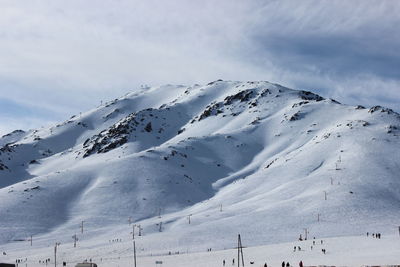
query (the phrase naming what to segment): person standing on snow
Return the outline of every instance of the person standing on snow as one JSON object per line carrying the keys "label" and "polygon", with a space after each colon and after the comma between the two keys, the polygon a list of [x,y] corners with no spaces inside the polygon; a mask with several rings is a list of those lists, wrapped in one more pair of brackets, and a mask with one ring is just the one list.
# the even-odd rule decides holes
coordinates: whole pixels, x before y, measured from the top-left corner
{"label": "person standing on snow", "polygon": [[303,267],[303,262],[301,260],[299,263],[299,267]]}

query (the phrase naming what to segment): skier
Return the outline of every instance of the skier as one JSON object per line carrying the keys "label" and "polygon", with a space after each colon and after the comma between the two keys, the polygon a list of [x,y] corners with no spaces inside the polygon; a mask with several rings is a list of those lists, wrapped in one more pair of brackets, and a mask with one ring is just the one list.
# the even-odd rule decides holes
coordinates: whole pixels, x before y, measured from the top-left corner
{"label": "skier", "polygon": [[265,262],[264,267],[267,267],[267,263],[266,264]]}
{"label": "skier", "polygon": [[235,263],[235,259],[233,257],[232,264],[233,266]]}
{"label": "skier", "polygon": [[288,261],[286,264],[286,267],[290,267],[290,263]]}
{"label": "skier", "polygon": [[296,250],[296,246],[294,246],[294,253]]}
{"label": "skier", "polygon": [[283,261],[281,265],[281,267],[285,267],[285,262]]}
{"label": "skier", "polygon": [[303,267],[303,262],[301,260],[299,263],[299,267]]}
{"label": "skier", "polygon": [[225,266],[225,260],[223,260],[223,266]]}

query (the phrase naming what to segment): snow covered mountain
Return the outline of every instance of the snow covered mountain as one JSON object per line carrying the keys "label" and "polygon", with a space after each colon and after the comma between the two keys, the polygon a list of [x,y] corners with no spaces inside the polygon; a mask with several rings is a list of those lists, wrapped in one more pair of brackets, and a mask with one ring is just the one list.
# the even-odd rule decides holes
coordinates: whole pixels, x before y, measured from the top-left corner
{"label": "snow covered mountain", "polygon": [[393,111],[379,106],[368,108],[345,105],[309,92],[294,90],[266,82],[234,82],[217,80],[206,85],[180,86],[169,85],[151,88],[128,94],[52,127],[25,132],[16,131],[0,138],[0,244],[7,245],[34,235],[38,246],[47,246],[51,242],[72,243],[71,236],[80,231],[79,227],[84,220],[84,233],[78,237],[82,240],[95,240],[99,246],[105,246],[113,238],[128,238],[132,229],[128,222],[129,217],[140,227],[142,248],[153,253],[186,248],[196,249],[232,247],[237,232],[247,237],[247,245],[256,245],[295,240],[307,229],[307,234],[320,237],[353,235],[370,231],[391,232],[400,222],[400,115]]}

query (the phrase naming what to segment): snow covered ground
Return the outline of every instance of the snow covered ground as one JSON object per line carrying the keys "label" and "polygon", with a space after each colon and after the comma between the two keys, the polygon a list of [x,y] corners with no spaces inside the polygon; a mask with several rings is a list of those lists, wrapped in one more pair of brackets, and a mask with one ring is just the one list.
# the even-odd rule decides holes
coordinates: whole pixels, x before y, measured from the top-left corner
{"label": "snow covered ground", "polygon": [[[400,235],[392,235],[384,235],[379,239],[363,236],[352,236],[336,238],[316,239],[254,247],[246,247],[246,238],[242,236],[244,262],[246,266],[264,266],[265,262],[269,266],[281,266],[282,261],[289,262],[291,266],[297,266],[301,260],[305,266],[370,266],[399,265]],[[108,246],[100,245],[96,242],[85,244],[85,248],[80,247],[74,248],[61,244],[58,248],[58,257],[59,267],[65,261],[68,266],[74,266],[78,262],[90,259],[101,267],[133,266],[133,246],[131,240],[126,242],[114,243]],[[171,253],[173,255],[149,255],[149,251],[141,251],[140,238],[136,238],[137,257],[136,262],[138,266],[148,267],[155,266],[156,261],[162,262],[162,266],[169,267],[202,266],[213,267],[223,266],[224,259],[227,266],[237,266],[237,249],[227,248],[222,250],[207,252],[193,252],[189,250]],[[33,249],[27,244],[11,247],[7,256],[2,256],[0,261],[12,262],[16,259],[22,259],[23,263],[19,266],[46,266],[39,260],[50,258],[49,266],[54,265],[54,246],[38,249]],[[232,238],[232,247],[234,247],[236,239]],[[322,249],[326,249],[326,253],[322,253]],[[300,246],[301,251],[296,248]]]}
{"label": "snow covered ground", "polygon": [[[370,108],[348,106],[309,92],[293,90],[266,82],[244,82],[216,81],[206,85],[180,86],[169,85],[142,89],[101,105],[96,109],[73,116],[68,120],[53,127],[27,131],[16,131],[0,139],[0,251],[6,251],[9,260],[26,255],[36,260],[49,256],[56,242],[60,242],[59,252],[68,259],[118,257],[131,254],[131,235],[133,224],[136,236],[141,232],[138,242],[144,260],[154,261],[143,256],[177,251],[204,252],[208,248],[226,253],[225,249],[232,247],[238,232],[242,234],[245,246],[272,245],[271,249],[277,253],[276,262],[289,251],[278,249],[280,245],[298,239],[306,228],[313,236],[333,241],[325,260],[347,240],[356,240],[367,232],[381,232],[385,238],[381,240],[365,240],[365,251],[384,253],[383,246],[389,251],[388,264],[394,254],[387,242],[396,247],[394,236],[400,223],[400,141],[400,114],[379,106]],[[361,258],[369,255],[355,253],[358,242],[351,241],[352,251]],[[75,234],[79,237],[78,248],[73,250],[73,238]],[[312,255],[320,255],[313,251],[305,264],[311,264]],[[34,240],[32,250],[28,245],[31,234]],[[202,254],[191,254],[182,260]],[[111,242],[120,238],[123,242]],[[84,233],[80,228],[83,220]]]}

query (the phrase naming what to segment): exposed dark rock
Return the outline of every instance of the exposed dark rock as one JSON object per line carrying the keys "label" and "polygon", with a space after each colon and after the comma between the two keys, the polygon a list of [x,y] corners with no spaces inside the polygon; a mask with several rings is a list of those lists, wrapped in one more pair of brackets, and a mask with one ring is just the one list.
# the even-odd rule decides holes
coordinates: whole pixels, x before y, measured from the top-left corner
{"label": "exposed dark rock", "polygon": [[255,92],[255,90],[244,90],[234,95],[228,96],[224,99],[224,105],[230,105],[236,100],[240,100],[240,102],[243,102],[248,101],[254,96]]}
{"label": "exposed dark rock", "polygon": [[379,106],[375,106],[371,108],[370,108],[368,112],[372,114],[373,113],[377,111],[380,111],[384,113],[393,114],[395,113],[392,109],[386,108],[383,107],[378,105]]}
{"label": "exposed dark rock", "polygon": [[152,125],[150,121],[145,127],[146,128],[144,128],[146,132],[151,132],[152,130]]}
{"label": "exposed dark rock", "polygon": [[324,99],[324,98],[318,95],[308,91],[299,91],[299,95],[301,99],[306,100],[313,100],[318,102],[319,101],[325,100]]}
{"label": "exposed dark rock", "polygon": [[16,130],[12,132],[4,135],[3,134],[2,138],[11,136],[15,134],[21,133],[25,133],[25,131],[21,130]]}
{"label": "exposed dark rock", "polygon": [[302,118],[302,114],[299,112],[297,112],[291,116],[289,120],[290,121],[294,121],[298,120]]}
{"label": "exposed dark rock", "polygon": [[272,164],[278,160],[278,158],[276,158],[270,162],[265,168],[265,169],[269,168]]}
{"label": "exposed dark rock", "polygon": [[302,101],[297,103],[296,103],[292,105],[292,108],[298,107],[309,103],[309,101]]}
{"label": "exposed dark rock", "polygon": [[360,125],[364,127],[370,125],[369,122],[362,120],[354,120],[356,121],[351,121],[346,124],[346,126],[347,126],[351,129],[356,126]]}
{"label": "exposed dark rock", "polygon": [[9,169],[6,165],[1,162],[0,163],[0,171],[5,170],[9,170]]}
{"label": "exposed dark rock", "polygon": [[41,189],[40,186],[34,186],[36,187],[28,188],[24,189],[25,192],[28,192],[32,190],[40,190]]}
{"label": "exposed dark rock", "polygon": [[387,131],[387,133],[391,134],[392,133],[399,132],[399,128],[398,126],[390,125],[386,127]]}
{"label": "exposed dark rock", "polygon": [[199,121],[200,121],[212,115],[217,115],[224,112],[220,109],[222,106],[222,104],[220,103],[216,103],[209,106],[207,107],[205,111],[201,114],[198,120]]}
{"label": "exposed dark rock", "polygon": [[340,102],[336,100],[331,98],[331,100],[330,98],[331,102],[338,104],[342,104]]}
{"label": "exposed dark rock", "polygon": [[14,149],[12,149],[19,145],[16,145],[7,144],[1,148],[0,149],[0,154],[2,153],[4,153],[8,152],[9,153],[14,152]]}
{"label": "exposed dark rock", "polygon": [[224,81],[222,79],[218,79],[218,80],[208,83],[207,85],[212,85],[218,82]]}

